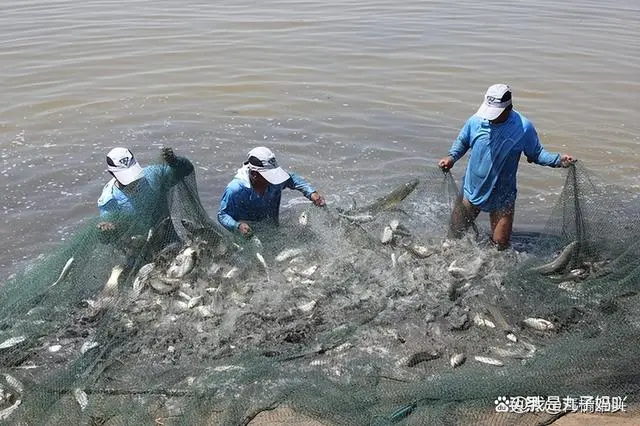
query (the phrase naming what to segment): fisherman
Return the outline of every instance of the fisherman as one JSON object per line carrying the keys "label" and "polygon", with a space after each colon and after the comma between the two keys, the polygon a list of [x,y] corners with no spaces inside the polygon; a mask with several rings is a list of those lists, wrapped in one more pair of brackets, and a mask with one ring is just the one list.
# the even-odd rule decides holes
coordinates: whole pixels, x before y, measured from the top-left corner
{"label": "fisherman", "polygon": [[[106,156],[107,170],[112,177],[104,187],[97,203],[102,221],[98,225],[102,242],[109,243],[119,240],[124,234],[128,237],[139,233],[146,237],[149,230],[170,216],[168,196],[169,190],[195,169],[187,158],[176,156],[171,148],[162,148],[163,164],[150,165],[142,168],[128,148],[115,147]],[[169,219],[164,238],[165,242],[178,239]],[[131,263],[133,259],[127,258],[127,264]]]}
{"label": "fisherman", "polygon": [[233,232],[237,231],[246,237],[251,237],[253,232],[248,222],[271,221],[277,225],[279,221],[279,212],[282,190],[286,188],[297,190],[319,207],[325,206],[325,200],[311,185],[295,173],[288,173],[278,166],[274,153],[266,147],[257,147],[249,151],[246,162],[238,170],[235,176],[227,186],[221,198],[218,213],[218,220],[224,227]]}
{"label": "fisherman", "polygon": [[525,116],[513,109],[511,87],[504,84],[494,84],[486,91],[483,102],[476,113],[467,120],[449,151],[449,155],[439,161],[439,167],[446,172],[471,148],[470,158],[463,181],[461,194],[452,211],[449,234],[450,238],[459,238],[473,222],[481,211],[489,212],[492,232],[491,242],[500,250],[508,248],[512,231],[516,194],[516,174],[522,152],[529,162],[551,167],[568,167],[575,161],[573,157],[567,154],[552,153],[545,150],[540,143],[535,127]]}

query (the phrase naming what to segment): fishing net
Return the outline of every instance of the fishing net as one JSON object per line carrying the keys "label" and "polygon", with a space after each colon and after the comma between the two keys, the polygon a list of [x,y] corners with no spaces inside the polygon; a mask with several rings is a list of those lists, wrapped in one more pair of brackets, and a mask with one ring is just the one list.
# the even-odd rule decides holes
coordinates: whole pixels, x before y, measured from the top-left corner
{"label": "fishing net", "polygon": [[469,424],[548,424],[565,413],[583,408],[567,403],[585,396],[621,397],[629,407],[639,391],[640,313],[637,294],[640,277],[640,236],[637,195],[606,186],[580,163],[567,169],[564,187],[546,225],[536,233],[514,233],[512,250],[498,251],[488,243],[488,230],[482,227],[458,239],[446,239],[448,220],[460,192],[452,175],[436,170],[414,182],[404,182],[353,207],[330,205],[318,209],[298,196],[283,204],[280,226],[256,226],[256,238],[242,240],[218,225],[199,202],[195,173],[150,192],[135,215],[114,216],[115,231],[100,231],[98,225],[104,218],[90,218],[66,245],[36,261],[0,287],[0,417],[13,424],[140,425],[227,425],[287,423],[304,425]]}

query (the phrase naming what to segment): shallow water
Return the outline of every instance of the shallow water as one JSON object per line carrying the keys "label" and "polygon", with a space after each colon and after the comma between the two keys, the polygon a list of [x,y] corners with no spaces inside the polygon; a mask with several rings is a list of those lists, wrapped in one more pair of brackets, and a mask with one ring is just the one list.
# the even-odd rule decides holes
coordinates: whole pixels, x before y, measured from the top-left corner
{"label": "shallow water", "polygon": [[[640,9],[636,1],[586,1],[450,2],[312,1],[209,2],[196,1],[35,1],[28,2],[6,1],[0,7],[0,91],[0,184],[3,194],[0,263],[3,269],[57,246],[95,212],[95,202],[106,179],[103,156],[113,145],[129,145],[142,164],[158,159],[158,147],[169,144],[196,163],[200,195],[210,214],[214,216],[219,195],[250,148],[263,143],[274,149],[282,165],[305,176],[334,203],[350,203],[352,195],[362,202],[413,176],[423,176],[448,149],[464,120],[475,111],[487,86],[501,80],[513,85],[515,105],[536,123],[542,142],[549,150],[570,152],[608,181],[636,189],[640,125],[637,120],[640,65],[640,41],[636,30]],[[562,185],[564,173],[523,163],[519,174],[520,190],[516,227],[539,226]],[[459,180],[464,162],[453,170]],[[285,204],[296,195],[286,194]]]}

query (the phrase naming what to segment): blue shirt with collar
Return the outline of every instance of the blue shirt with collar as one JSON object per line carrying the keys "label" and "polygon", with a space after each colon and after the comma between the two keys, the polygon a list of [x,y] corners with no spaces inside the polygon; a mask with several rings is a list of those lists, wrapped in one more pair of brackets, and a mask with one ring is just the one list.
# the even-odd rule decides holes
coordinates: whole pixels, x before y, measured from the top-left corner
{"label": "blue shirt with collar", "polygon": [[279,212],[282,190],[286,188],[301,191],[307,199],[315,191],[311,185],[295,173],[289,173],[289,179],[279,185],[269,184],[262,196],[252,188],[249,177],[249,171],[247,166],[243,166],[238,171],[236,175],[227,186],[221,198],[217,216],[220,223],[227,229],[233,232],[237,229],[241,221],[254,222],[270,220],[277,224],[279,220]]}
{"label": "blue shirt with collar", "polygon": [[473,205],[488,212],[512,206],[515,202],[517,194],[517,183],[516,178],[520,157],[524,153],[528,161],[541,165],[553,167],[560,167],[560,154],[546,151],[541,145],[534,125],[516,110],[512,110],[505,122],[494,124],[474,114],[467,120],[453,144],[449,153],[455,163],[470,149],[470,157],[463,181],[463,195]]}

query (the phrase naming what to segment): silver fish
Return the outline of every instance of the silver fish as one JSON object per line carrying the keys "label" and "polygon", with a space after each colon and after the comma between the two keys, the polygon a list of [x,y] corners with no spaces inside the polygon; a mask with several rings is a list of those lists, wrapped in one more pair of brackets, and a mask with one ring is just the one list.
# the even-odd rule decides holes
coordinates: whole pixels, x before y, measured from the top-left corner
{"label": "silver fish", "polygon": [[551,274],[555,272],[559,271],[565,268],[569,262],[579,242],[575,241],[565,247],[557,258],[551,262],[529,269],[533,272],[539,273],[545,275]]}
{"label": "silver fish", "polygon": [[201,296],[197,296],[192,298],[187,302],[187,308],[190,309],[191,309],[199,305],[202,301],[203,297]]}
{"label": "silver fish", "polygon": [[298,306],[298,309],[304,313],[308,313],[312,311],[316,305],[317,302],[314,300],[311,301],[305,304]]}
{"label": "silver fish", "polygon": [[386,226],[383,230],[381,238],[381,242],[384,244],[390,243],[393,237],[393,232],[391,228],[392,227]]}
{"label": "silver fish", "polygon": [[124,269],[124,265],[116,265],[112,270],[109,278],[107,282],[103,291],[103,295],[112,294],[117,292],[119,278],[122,273]]}
{"label": "silver fish", "polygon": [[6,380],[8,384],[12,387],[19,393],[23,393],[24,389],[22,382],[21,382],[10,374],[5,373],[4,375]]}
{"label": "silver fish", "polygon": [[155,267],[155,263],[148,263],[141,267],[138,272],[136,276],[132,285],[133,291],[138,295],[141,293],[145,286],[151,273],[152,273]]}
{"label": "silver fish", "polygon": [[99,346],[100,345],[96,342],[90,340],[85,342],[84,342],[80,350],[82,354],[84,354],[90,350]]}
{"label": "silver fish", "polygon": [[374,216],[370,214],[340,214],[340,218],[341,217],[355,223],[366,223],[375,220],[375,216]]}
{"label": "silver fish", "polygon": [[318,265],[313,265],[308,268],[302,271],[296,271],[296,274],[304,278],[311,278],[318,268]]}
{"label": "silver fish", "polygon": [[2,343],[0,345],[0,349],[4,349],[12,347],[26,340],[26,336],[16,336],[18,337],[13,337],[6,340]]}
{"label": "silver fish", "polygon": [[491,365],[498,366],[503,366],[504,364],[503,362],[494,358],[487,357],[481,356],[474,356],[474,359],[479,362]]}
{"label": "silver fish", "polygon": [[429,248],[425,246],[409,244],[405,246],[405,247],[408,251],[414,255],[419,258],[426,258],[434,254],[434,251]]}
{"label": "silver fish", "polygon": [[474,314],[473,321],[475,325],[491,328],[495,328],[495,324],[491,321],[485,318],[478,314]]}
{"label": "silver fish", "polygon": [[86,393],[81,389],[80,388],[76,388],[73,392],[75,398],[79,405],[80,405],[81,411],[85,410],[88,404],[88,397]]}
{"label": "silver fish", "polygon": [[268,268],[266,262],[264,258],[260,253],[257,252],[255,253],[256,257],[263,268],[265,272],[267,280],[268,281],[270,281],[269,278]]}
{"label": "silver fish", "polygon": [[225,279],[232,279],[238,277],[240,274],[240,270],[238,267],[234,267],[230,269],[224,276]]}
{"label": "silver fish", "polygon": [[377,199],[370,204],[363,207],[353,209],[344,213],[351,215],[365,213],[370,215],[374,215],[382,211],[390,209],[394,207],[412,193],[419,183],[419,179],[413,179],[408,182],[397,187],[393,191],[386,195]]}
{"label": "silver fish", "polygon": [[213,312],[210,310],[212,309],[207,306],[197,306],[196,309],[200,315],[204,318],[209,318],[213,316]]}
{"label": "silver fish", "polygon": [[529,351],[528,351],[523,348],[510,348],[512,349],[497,347],[490,347],[489,350],[496,355],[503,358],[510,358],[523,359],[532,357],[534,355]]}
{"label": "silver fish", "polygon": [[466,360],[466,355],[463,353],[459,353],[451,356],[450,360],[450,364],[452,368],[455,368],[463,364]]}
{"label": "silver fish", "polygon": [[553,329],[554,327],[553,323],[541,318],[527,318],[522,322],[527,326],[533,329],[541,331],[545,331]]}
{"label": "silver fish", "polygon": [[299,256],[304,253],[304,250],[299,248],[294,248],[290,249],[286,249],[281,252],[275,257],[275,261],[278,262],[283,262],[292,258]]}
{"label": "silver fish", "polygon": [[307,226],[308,224],[308,213],[305,211],[303,211],[300,215],[298,219],[299,224],[302,226]]}
{"label": "silver fish", "polygon": [[180,286],[181,282],[179,279],[173,279],[165,277],[153,277],[149,282],[150,286],[157,292],[161,294],[166,294],[172,292]]}
{"label": "silver fish", "polygon": [[191,272],[194,268],[196,261],[197,255],[197,251],[192,247],[187,247],[180,253],[176,257],[169,267],[167,271],[167,276],[170,278],[181,278],[185,276]]}
{"label": "silver fish", "polygon": [[56,285],[62,281],[66,278],[74,261],[74,257],[70,257],[64,266],[59,277],[50,287],[50,288]]}
{"label": "silver fish", "polygon": [[18,407],[21,403],[21,399],[18,399],[10,406],[2,410],[0,410],[0,420],[4,420],[8,418]]}

